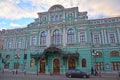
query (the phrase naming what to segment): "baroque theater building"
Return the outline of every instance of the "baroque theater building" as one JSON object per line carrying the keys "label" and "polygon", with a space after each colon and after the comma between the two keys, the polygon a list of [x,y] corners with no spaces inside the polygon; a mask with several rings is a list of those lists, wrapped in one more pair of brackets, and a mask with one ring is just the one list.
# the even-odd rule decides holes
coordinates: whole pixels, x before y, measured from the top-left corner
{"label": "baroque theater building", "polygon": [[87,12],[80,12],[78,11],[78,7],[66,8],[65,8],[61,5],[54,5],[47,10],[49,11],[38,13],[38,17],[34,21],[27,25],[27,27],[23,28],[14,29],[8,30],[4,30],[3,35],[3,51],[1,57],[0,67],[4,67],[5,70],[7,70],[11,71],[15,69],[19,71],[27,70],[25,71],[30,72],[37,73],[35,72],[46,74],[51,72],[54,74],[61,74],[66,72],[66,70],[75,69],[79,69],[85,72],[90,72],[92,68],[97,70],[98,71],[104,71],[108,72],[119,71],[120,69],[120,17],[115,17],[96,19],[88,19]]}

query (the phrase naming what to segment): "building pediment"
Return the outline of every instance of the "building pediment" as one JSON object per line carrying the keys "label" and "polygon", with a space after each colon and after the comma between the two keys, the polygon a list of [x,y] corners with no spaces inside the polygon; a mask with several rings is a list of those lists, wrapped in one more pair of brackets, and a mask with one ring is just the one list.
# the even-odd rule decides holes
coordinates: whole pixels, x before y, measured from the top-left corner
{"label": "building pediment", "polygon": [[65,8],[61,5],[52,5],[54,6],[50,7],[48,11],[50,12],[55,11],[59,11],[64,9]]}

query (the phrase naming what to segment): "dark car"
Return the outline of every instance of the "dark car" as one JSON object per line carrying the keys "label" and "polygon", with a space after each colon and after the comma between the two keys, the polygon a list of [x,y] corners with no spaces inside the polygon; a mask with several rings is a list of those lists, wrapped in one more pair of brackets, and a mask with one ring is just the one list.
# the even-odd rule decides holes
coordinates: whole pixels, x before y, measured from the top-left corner
{"label": "dark car", "polygon": [[74,77],[79,78],[89,78],[90,76],[90,74],[88,73],[83,72],[79,70],[75,70],[77,69],[73,70],[69,70],[66,72],[66,76],[70,78]]}

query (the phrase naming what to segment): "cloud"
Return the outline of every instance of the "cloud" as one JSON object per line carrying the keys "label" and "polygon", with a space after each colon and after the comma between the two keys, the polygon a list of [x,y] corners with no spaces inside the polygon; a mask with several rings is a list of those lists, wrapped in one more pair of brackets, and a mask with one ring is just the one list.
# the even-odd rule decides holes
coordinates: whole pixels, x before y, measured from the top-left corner
{"label": "cloud", "polygon": [[38,17],[37,13],[39,12],[43,12],[46,11],[52,6],[56,4],[60,4],[64,6],[66,8],[77,6],[79,7],[79,11],[88,11],[88,15],[96,18],[100,16],[99,15],[103,14],[104,16],[109,17],[120,16],[120,8],[119,6],[120,0],[113,0],[115,1],[111,0],[0,0],[0,8],[1,6],[0,12],[3,12],[1,13],[0,14],[0,18],[12,19],[15,20],[13,19],[29,18],[34,18]]}
{"label": "cloud", "polygon": [[1,14],[0,12],[0,17],[3,18],[14,20],[16,19],[27,18],[31,18],[36,17],[37,13],[36,15],[36,11],[35,13],[33,9],[31,12],[31,10],[20,8],[22,7],[20,7],[16,5],[20,2],[14,3],[16,2],[12,2],[15,0],[11,1],[13,0],[9,1],[11,0],[4,0],[6,1],[1,1],[0,3],[0,7],[2,7],[0,10]]}
{"label": "cloud", "polygon": [[10,23],[10,26],[13,27],[20,27],[21,25],[20,24]]}
{"label": "cloud", "polygon": [[7,29],[9,29],[20,28],[26,27],[24,26],[19,24],[13,23],[8,24],[11,26]]}

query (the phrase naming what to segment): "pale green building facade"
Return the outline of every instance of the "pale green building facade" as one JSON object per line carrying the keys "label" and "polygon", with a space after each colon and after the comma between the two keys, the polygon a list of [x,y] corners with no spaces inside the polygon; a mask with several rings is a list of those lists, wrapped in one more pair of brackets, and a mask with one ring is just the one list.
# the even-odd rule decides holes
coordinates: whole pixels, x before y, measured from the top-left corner
{"label": "pale green building facade", "polygon": [[51,72],[54,74],[63,74],[69,69],[79,69],[85,72],[91,72],[91,68],[95,69],[99,71],[112,72],[116,72],[120,70],[120,17],[103,18],[99,19],[88,19],[87,12],[80,12],[78,11],[78,7],[66,8],[60,5],[53,5],[52,7],[47,10],[49,11],[38,13],[38,18],[36,18],[34,22],[30,23],[26,28],[13,29],[9,30],[4,30],[3,33],[3,54],[2,52],[0,67],[10,71],[16,69],[20,71],[26,70],[28,72],[36,73],[36,72],[40,73],[47,74]]}

